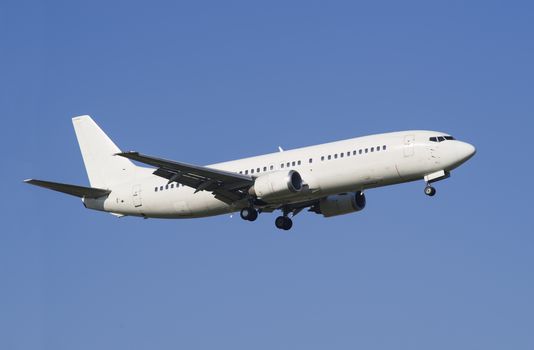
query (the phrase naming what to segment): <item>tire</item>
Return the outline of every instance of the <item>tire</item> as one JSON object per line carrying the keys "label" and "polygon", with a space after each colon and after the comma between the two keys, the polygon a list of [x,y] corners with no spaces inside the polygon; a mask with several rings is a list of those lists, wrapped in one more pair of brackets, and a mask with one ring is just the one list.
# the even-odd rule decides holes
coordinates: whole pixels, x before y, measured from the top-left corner
{"label": "tire", "polygon": [[244,220],[250,221],[254,221],[256,220],[258,216],[258,212],[253,208],[252,208],[246,207],[248,208],[243,208],[240,213],[241,218]]}
{"label": "tire", "polygon": [[436,193],[436,189],[430,186],[426,186],[424,191],[427,196],[434,196]]}
{"label": "tire", "polygon": [[255,221],[258,217],[258,213],[255,209],[251,209],[250,215],[248,219],[248,220],[252,222],[253,221]]}
{"label": "tire", "polygon": [[275,226],[279,229],[284,229],[285,225],[284,227],[285,222],[285,218],[284,216],[280,216],[275,219]]}
{"label": "tire", "polygon": [[286,231],[291,229],[293,225],[293,223],[291,219],[287,217],[285,217],[285,220],[283,229],[286,230]]}
{"label": "tire", "polygon": [[291,229],[293,224],[291,219],[288,217],[284,216],[280,216],[276,218],[275,222],[275,226],[279,229],[286,230],[286,231]]}
{"label": "tire", "polygon": [[249,212],[249,208],[243,208],[240,213],[241,218],[244,220],[248,220]]}

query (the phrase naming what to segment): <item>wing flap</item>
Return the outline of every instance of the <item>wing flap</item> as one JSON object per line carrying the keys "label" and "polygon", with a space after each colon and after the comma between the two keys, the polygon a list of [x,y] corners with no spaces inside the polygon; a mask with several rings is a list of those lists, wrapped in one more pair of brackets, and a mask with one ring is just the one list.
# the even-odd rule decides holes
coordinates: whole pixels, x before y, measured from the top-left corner
{"label": "wing flap", "polygon": [[23,182],[33,185],[38,186],[56,191],[75,196],[82,198],[98,198],[106,195],[112,192],[110,190],[67,184],[47,181],[32,179],[28,179]]}

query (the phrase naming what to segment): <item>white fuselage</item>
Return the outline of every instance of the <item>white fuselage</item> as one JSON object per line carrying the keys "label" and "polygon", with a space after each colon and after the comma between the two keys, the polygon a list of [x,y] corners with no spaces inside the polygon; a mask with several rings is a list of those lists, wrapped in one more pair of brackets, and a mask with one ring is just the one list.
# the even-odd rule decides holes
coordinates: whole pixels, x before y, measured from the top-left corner
{"label": "white fuselage", "polygon": [[[303,202],[319,199],[329,195],[350,192],[422,179],[427,175],[440,171],[449,172],[470,158],[474,153],[474,147],[462,141],[450,140],[443,142],[430,142],[429,138],[446,134],[440,132],[428,131],[404,131],[367,136],[231,161],[209,165],[207,167],[249,175],[254,177],[282,170],[295,170],[299,172],[306,186],[306,190],[284,200],[287,204]],[[134,178],[119,186],[115,186],[108,197],[99,199],[83,199],[88,208],[108,211],[116,214],[163,218],[187,218],[211,216],[237,211],[248,204],[238,203],[229,205],[215,198],[212,193],[205,191],[195,193],[195,189],[175,183],[168,184],[167,180],[152,174],[154,169],[144,168]]]}

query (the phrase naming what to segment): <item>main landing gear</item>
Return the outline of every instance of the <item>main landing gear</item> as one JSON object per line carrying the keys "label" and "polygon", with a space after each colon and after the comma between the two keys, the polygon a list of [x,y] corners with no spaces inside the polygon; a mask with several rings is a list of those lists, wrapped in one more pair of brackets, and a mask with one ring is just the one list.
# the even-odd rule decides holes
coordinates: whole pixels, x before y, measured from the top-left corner
{"label": "main landing gear", "polygon": [[240,213],[241,218],[248,221],[254,221],[257,219],[258,215],[258,211],[255,209],[251,207],[246,207],[248,208],[243,208]]}
{"label": "main landing gear", "polygon": [[[302,209],[301,208],[297,209],[289,209],[285,208],[281,210],[283,211],[283,215],[276,218],[275,222],[275,226],[279,229],[286,230],[286,231],[291,229],[293,225],[292,219],[289,216],[290,213],[292,217],[299,213]],[[258,217],[258,210],[251,206],[252,207],[246,207],[241,209],[240,214],[241,218],[247,221],[255,221]]]}
{"label": "main landing gear", "polygon": [[302,211],[305,208],[296,208],[284,207],[280,209],[282,209],[283,215],[276,218],[275,221],[275,226],[279,229],[286,230],[286,231],[291,229],[293,225],[293,221],[292,220],[289,216],[290,213],[292,218],[293,217]]}
{"label": "main landing gear", "polygon": [[287,216],[283,215],[285,216],[280,216],[276,218],[275,222],[275,226],[279,229],[288,230],[290,230],[293,224],[292,220]]}

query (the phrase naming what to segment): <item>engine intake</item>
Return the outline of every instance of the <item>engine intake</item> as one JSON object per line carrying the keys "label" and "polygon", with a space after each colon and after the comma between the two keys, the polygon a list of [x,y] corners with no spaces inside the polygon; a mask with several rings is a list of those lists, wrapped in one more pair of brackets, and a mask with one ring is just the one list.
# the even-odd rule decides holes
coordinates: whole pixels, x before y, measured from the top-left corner
{"label": "engine intake", "polygon": [[280,171],[264,174],[255,179],[254,185],[250,188],[249,193],[256,196],[261,199],[267,201],[274,199],[278,199],[292,196],[302,190],[303,185],[303,181],[299,173],[293,169],[289,171]]}
{"label": "engine intake", "polygon": [[356,192],[346,193],[328,196],[320,200],[317,207],[311,209],[319,214],[321,214],[325,217],[329,217],[346,214],[359,211],[364,209],[366,204],[366,199],[364,194],[360,191]]}

